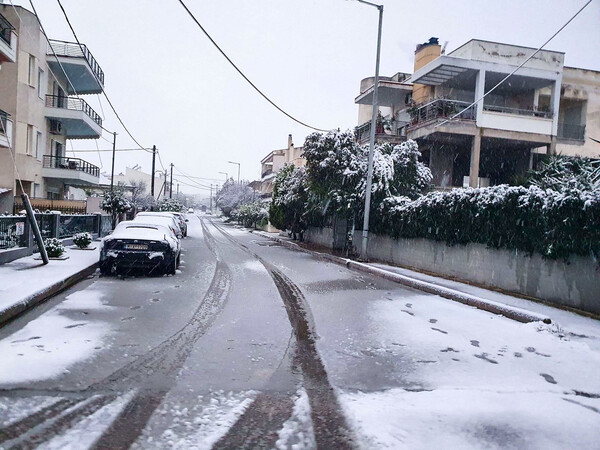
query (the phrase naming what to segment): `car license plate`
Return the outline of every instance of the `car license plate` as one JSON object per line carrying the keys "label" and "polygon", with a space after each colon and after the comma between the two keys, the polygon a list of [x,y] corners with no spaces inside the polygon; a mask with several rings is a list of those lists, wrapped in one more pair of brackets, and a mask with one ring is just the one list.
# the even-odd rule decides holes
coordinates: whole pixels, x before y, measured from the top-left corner
{"label": "car license plate", "polygon": [[146,250],[148,249],[148,245],[142,244],[125,244],[125,249],[132,250]]}

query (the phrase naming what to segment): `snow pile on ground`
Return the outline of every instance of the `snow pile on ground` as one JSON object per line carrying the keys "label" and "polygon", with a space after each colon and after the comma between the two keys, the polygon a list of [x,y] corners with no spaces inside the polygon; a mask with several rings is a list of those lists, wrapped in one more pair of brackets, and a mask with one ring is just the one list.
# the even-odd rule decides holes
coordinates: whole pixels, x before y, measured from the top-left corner
{"label": "snow pile on ground", "polygon": [[22,258],[6,264],[0,265],[0,303],[0,310],[7,308],[42,290],[48,289],[51,285],[76,273],[88,267],[99,260],[99,249],[87,251],[67,249],[63,255],[70,258],[65,260],[51,260],[48,265],[43,265],[42,261],[34,259],[36,255]]}
{"label": "snow pile on ground", "polygon": [[316,448],[316,442],[314,436],[313,424],[310,415],[311,412],[308,395],[303,387],[296,394],[292,415],[284,424],[278,435],[278,439],[275,444],[277,449],[295,449],[295,450]]}
{"label": "snow pile on ground", "polygon": [[[103,292],[91,288],[84,291],[79,291],[70,295],[61,303],[43,315],[36,318],[14,333],[0,341],[0,353],[2,360],[0,367],[0,384],[24,383],[57,377],[68,372],[70,366],[93,355],[96,347],[100,347],[110,331],[110,324],[102,322],[94,322],[72,313],[82,310],[110,308],[102,303]],[[81,317],[80,321],[73,317]]]}

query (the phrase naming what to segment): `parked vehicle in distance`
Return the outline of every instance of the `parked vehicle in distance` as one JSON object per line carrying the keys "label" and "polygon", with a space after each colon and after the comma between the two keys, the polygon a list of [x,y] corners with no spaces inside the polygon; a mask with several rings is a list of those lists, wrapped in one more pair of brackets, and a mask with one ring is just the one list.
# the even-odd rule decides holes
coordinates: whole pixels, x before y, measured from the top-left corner
{"label": "parked vehicle in distance", "polygon": [[182,228],[183,236],[187,238],[187,223],[189,220],[185,218],[185,215],[179,212],[169,212],[175,216],[175,218],[179,220],[180,227]]}
{"label": "parked vehicle in distance", "polygon": [[179,238],[182,238],[184,235],[184,231],[180,221],[175,215],[169,212],[140,212],[135,216],[134,221],[139,220],[149,223],[154,223],[169,226],[173,229],[174,234]]}
{"label": "parked vehicle in distance", "polygon": [[192,208],[188,208],[187,212],[188,214],[192,214],[194,213],[194,209]]}
{"label": "parked vehicle in distance", "polygon": [[124,268],[133,269],[144,269],[150,274],[159,274],[164,273],[174,275],[179,264],[181,251],[180,242],[169,226],[153,223],[148,223],[138,220],[120,222],[113,232],[101,241],[99,265],[101,274],[107,275]]}

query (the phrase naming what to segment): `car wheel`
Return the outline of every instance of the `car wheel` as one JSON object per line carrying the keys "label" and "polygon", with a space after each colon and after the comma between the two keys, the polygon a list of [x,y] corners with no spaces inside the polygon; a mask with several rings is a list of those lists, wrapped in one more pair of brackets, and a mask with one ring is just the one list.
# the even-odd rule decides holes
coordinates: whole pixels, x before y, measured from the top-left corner
{"label": "car wheel", "polygon": [[176,274],[177,264],[177,258],[175,257],[170,258],[172,259],[167,260],[166,264],[165,273],[168,275],[174,275]]}
{"label": "car wheel", "polygon": [[104,261],[99,263],[100,274],[104,276],[109,275],[110,275],[111,271],[111,265],[108,261]]}

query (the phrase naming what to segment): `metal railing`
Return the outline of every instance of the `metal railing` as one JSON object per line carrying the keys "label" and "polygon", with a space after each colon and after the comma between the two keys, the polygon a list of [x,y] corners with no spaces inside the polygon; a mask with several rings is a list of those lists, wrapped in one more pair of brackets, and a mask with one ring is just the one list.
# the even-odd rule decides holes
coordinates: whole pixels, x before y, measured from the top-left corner
{"label": "metal railing", "polygon": [[69,57],[85,58],[88,63],[90,68],[93,72],[103,87],[104,83],[104,73],[91,53],[85,45],[78,46],[79,44],[71,42],[56,40],[50,40],[50,42],[47,53],[49,55],[54,55],[54,53],[58,56]]}
{"label": "metal railing", "polygon": [[524,109],[502,106],[493,105],[487,104],[483,104],[483,110],[485,111],[505,113],[509,114],[522,115],[544,118],[552,118],[553,115],[551,111],[545,110],[540,110],[534,107],[530,109]]}
{"label": "metal railing", "polygon": [[11,38],[12,32],[14,28],[6,18],[1,14],[0,15],[0,38],[4,41],[10,46],[11,44]]}
{"label": "metal railing", "polygon": [[273,170],[270,168],[262,172],[261,177],[262,178],[263,178],[273,173]]}
{"label": "metal railing", "polygon": [[43,168],[55,168],[71,170],[81,171],[99,178],[99,167],[96,166],[84,160],[78,158],[64,157],[60,157],[48,155],[43,155]]}
{"label": "metal railing", "polygon": [[78,233],[87,232],[93,233],[97,231],[96,217],[93,215],[61,215],[59,221],[59,237],[60,239],[73,236]]}
{"label": "metal railing", "polygon": [[[410,127],[414,127],[439,119],[445,119],[453,116],[460,112],[470,105],[470,103],[456,100],[444,99],[437,99],[409,111],[411,119]],[[475,107],[470,107],[454,120],[469,120],[471,121],[476,119],[476,114]]]}
{"label": "metal railing", "polygon": [[49,95],[46,95],[46,106],[49,107],[80,111],[84,112],[87,115],[100,126],[102,126],[102,119],[85,101],[81,99],[63,96]]}
{"label": "metal railing", "polygon": [[584,125],[563,123],[558,122],[557,137],[564,139],[570,140],[585,141],[585,130],[586,126]]}
{"label": "metal railing", "polygon": [[[383,124],[377,124],[375,134],[376,141],[383,141],[391,143],[399,143],[406,140],[405,127],[406,123],[404,122],[400,126],[393,122],[389,129],[389,133],[387,133]],[[370,138],[371,122],[369,121],[355,128],[356,141],[360,144],[364,144],[369,142]]]}

